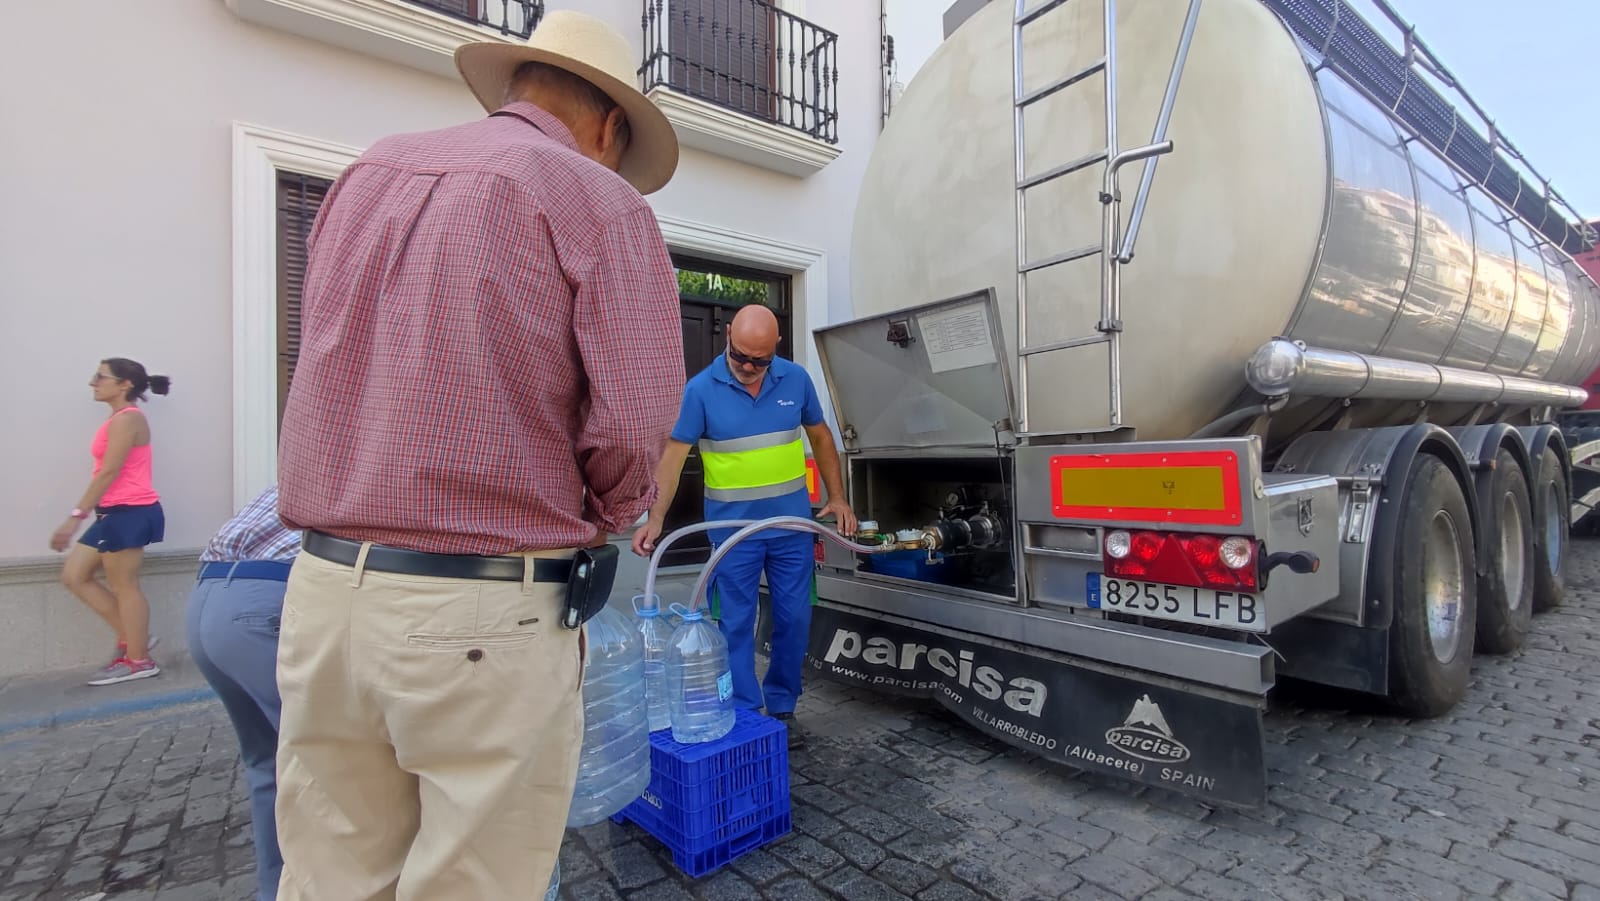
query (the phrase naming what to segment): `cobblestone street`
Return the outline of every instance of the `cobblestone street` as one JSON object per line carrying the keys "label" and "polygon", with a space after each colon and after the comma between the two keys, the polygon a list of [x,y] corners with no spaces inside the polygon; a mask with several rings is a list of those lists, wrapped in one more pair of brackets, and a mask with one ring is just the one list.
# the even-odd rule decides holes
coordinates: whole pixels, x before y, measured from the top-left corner
{"label": "cobblestone street", "polygon": [[[968,729],[938,708],[814,680],[800,711],[812,740],[792,757],[794,833],[698,882],[681,876],[659,844],[636,828],[608,824],[570,833],[561,857],[562,897],[573,899],[864,899],[948,901],[982,898],[1543,898],[1600,899],[1600,704],[1593,687],[1600,672],[1600,542],[1576,542],[1567,607],[1538,617],[1528,648],[1516,658],[1479,658],[1470,694],[1452,715],[1432,722],[1407,722],[1331,702],[1277,699],[1268,718],[1270,805],[1254,812],[1217,811],[1159,790],[1137,788],[1035,761]],[[252,896],[253,855],[233,736],[219,705],[204,702],[125,718],[0,737],[0,899],[242,899]]]}

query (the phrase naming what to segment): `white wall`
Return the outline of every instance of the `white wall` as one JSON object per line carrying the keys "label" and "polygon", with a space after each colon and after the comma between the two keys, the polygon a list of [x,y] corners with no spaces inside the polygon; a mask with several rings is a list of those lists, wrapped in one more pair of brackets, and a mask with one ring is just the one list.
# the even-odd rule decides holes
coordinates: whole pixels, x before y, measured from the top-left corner
{"label": "white wall", "polygon": [[[7,391],[11,436],[0,442],[0,562],[48,554],[45,542],[87,483],[91,464],[87,444],[106,411],[92,402],[85,382],[102,356],[129,356],[174,379],[173,395],[147,404],[155,434],[156,480],[168,514],[167,548],[198,547],[232,510],[231,126],[236,120],[361,148],[386,133],[439,127],[481,114],[465,88],[456,82],[237,20],[220,0],[98,4],[91,27],[74,28],[69,46],[53,40],[14,40],[0,58],[0,107],[7,135],[0,148],[0,342],[0,383]],[[859,0],[807,0],[805,16],[841,34],[841,158],[803,180],[687,149],[675,181],[652,199],[657,212],[825,251],[831,316],[847,312],[848,247],[853,201],[878,124],[877,9]],[[60,11],[50,5],[24,4],[7,13],[10,34],[41,36],[61,31]],[[551,3],[604,15],[639,43],[640,0]],[[809,336],[796,349],[811,355]]]}
{"label": "white wall", "polygon": [[[60,558],[47,551],[48,536],[85,489],[92,465],[87,445],[106,412],[92,401],[86,382],[103,356],[129,356],[174,379],[173,394],[146,405],[155,434],[155,479],[167,512],[168,532],[145,569],[154,630],[181,647],[183,605],[192,580],[194,553],[234,509],[234,208],[233,134],[235,122],[359,149],[385,134],[445,126],[483,114],[462,84],[449,79],[240,20],[219,0],[151,0],[95,5],[92,21],[66,22],[51,4],[23,4],[7,11],[9,42],[0,69],[0,380],[8,428],[0,451],[0,677],[99,662],[108,640],[92,615],[54,582]],[[847,314],[848,250],[854,200],[879,123],[878,6],[856,0],[784,0],[786,7],[840,34],[841,156],[812,177],[794,178],[686,148],[675,182],[651,198],[660,217],[697,240],[731,231],[747,246],[814,260],[825,284],[811,283],[797,305],[796,322],[817,325]],[[549,3],[606,16],[638,46],[642,0]],[[811,337],[796,335],[797,356],[812,363]],[[276,396],[275,381],[245,388]]]}

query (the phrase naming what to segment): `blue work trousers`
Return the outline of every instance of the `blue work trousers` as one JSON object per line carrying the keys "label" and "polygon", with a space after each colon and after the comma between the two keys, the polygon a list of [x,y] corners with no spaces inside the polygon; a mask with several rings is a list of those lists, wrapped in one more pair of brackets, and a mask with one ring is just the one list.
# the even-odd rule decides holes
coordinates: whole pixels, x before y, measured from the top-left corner
{"label": "blue work trousers", "polygon": [[187,609],[187,638],[193,660],[221,700],[237,734],[248,790],[257,866],[257,901],[275,899],[283,863],[278,843],[275,818],[276,764],[281,702],[276,680],[278,636],[286,582],[267,579],[236,578],[232,579],[206,579],[195,584]]}
{"label": "blue work trousers", "polygon": [[[765,706],[768,714],[792,713],[800,696],[803,661],[808,641],[811,613],[811,582],[815,566],[814,539],[810,533],[785,533],[777,536],[748,539],[733,547],[715,568],[714,579],[720,607],[720,627],[728,642],[736,707],[755,710]],[[754,658],[760,582],[764,569],[771,601],[772,630],[770,664],[763,682],[757,682]]]}

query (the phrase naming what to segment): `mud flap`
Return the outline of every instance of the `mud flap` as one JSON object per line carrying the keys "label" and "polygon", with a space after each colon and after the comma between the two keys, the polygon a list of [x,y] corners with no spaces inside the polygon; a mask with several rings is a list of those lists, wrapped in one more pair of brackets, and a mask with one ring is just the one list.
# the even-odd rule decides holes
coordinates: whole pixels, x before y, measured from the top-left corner
{"label": "mud flap", "polygon": [[[1218,806],[1251,808],[1263,805],[1266,797],[1262,712],[1264,699],[1189,690],[1131,670],[1119,670],[1045,650],[881,615],[852,613],[825,602],[813,607],[806,668],[831,679],[899,695],[932,698],[978,730],[1038,756],[1076,768],[1175,791]],[[763,615],[758,625],[759,645],[769,648],[770,618]]]}

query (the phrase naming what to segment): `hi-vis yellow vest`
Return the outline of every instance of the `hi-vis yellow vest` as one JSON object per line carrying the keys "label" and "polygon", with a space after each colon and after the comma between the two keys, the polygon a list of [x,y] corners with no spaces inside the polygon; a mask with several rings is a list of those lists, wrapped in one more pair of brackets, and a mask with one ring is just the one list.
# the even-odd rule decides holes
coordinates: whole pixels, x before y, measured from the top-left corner
{"label": "hi-vis yellow vest", "polygon": [[701,439],[698,444],[704,468],[705,499],[718,502],[743,502],[777,497],[808,488],[802,430],[797,428],[726,440]]}

